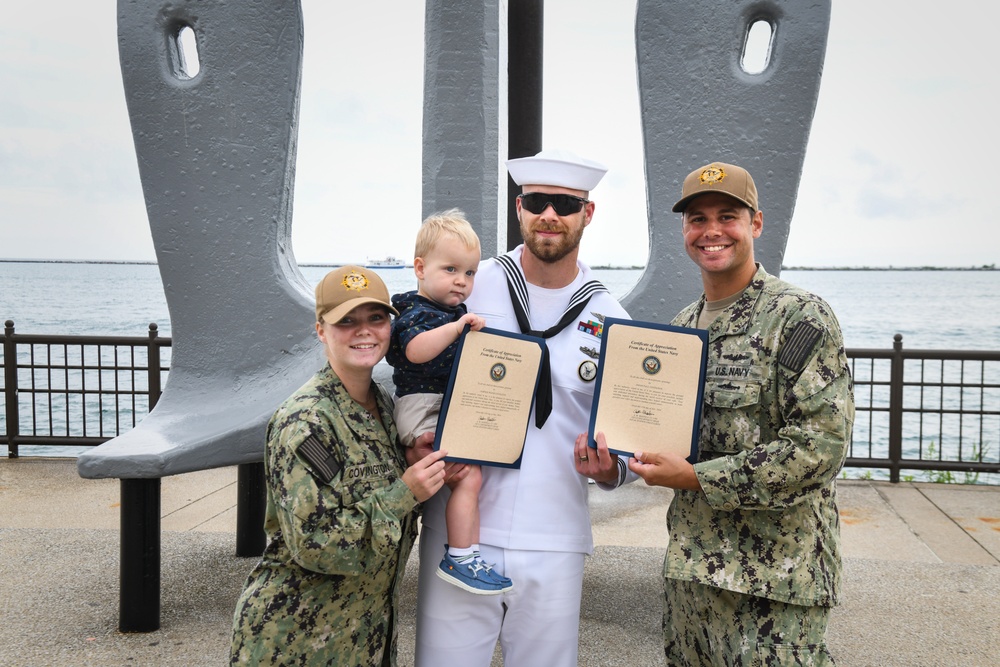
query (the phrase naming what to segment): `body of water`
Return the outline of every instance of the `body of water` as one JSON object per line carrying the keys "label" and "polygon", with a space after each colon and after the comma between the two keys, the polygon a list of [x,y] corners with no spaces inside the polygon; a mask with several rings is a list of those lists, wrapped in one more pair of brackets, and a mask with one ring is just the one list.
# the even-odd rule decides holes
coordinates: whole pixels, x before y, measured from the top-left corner
{"label": "body of water", "polygon": [[[902,334],[906,349],[1000,350],[1000,271],[786,270],[781,277],[828,300],[840,321],[848,348],[891,349],[895,333]],[[115,264],[39,262],[0,262],[0,318],[14,321],[17,332],[24,334],[109,335],[146,336],[149,323],[157,323],[161,336],[171,335],[168,311],[157,267],[151,264]],[[640,278],[642,270],[596,270],[597,276],[619,299],[628,293]],[[411,268],[380,271],[391,294],[417,288]],[[331,267],[308,266],[300,268],[307,283],[315,285]],[[42,455],[76,455],[82,448],[45,448],[37,448]],[[885,425],[869,426],[876,441],[883,439]],[[995,440],[991,425],[983,442]],[[36,448],[25,448],[22,453],[30,456]]]}
{"label": "body of water", "polygon": [[[894,333],[903,334],[906,348],[935,349],[1000,349],[1000,271],[973,271],[785,270],[781,277],[823,297],[834,308],[844,332],[846,345],[853,348],[891,348]],[[0,262],[0,318],[14,321],[18,332],[40,334],[145,335],[150,322],[157,323],[162,336],[170,333],[169,316],[157,266],[150,264],[120,264],[21,262]],[[637,283],[642,270],[596,270],[596,274],[619,299]],[[381,271],[391,294],[417,288],[410,268]],[[308,284],[315,285],[330,267],[307,266],[300,268]]]}

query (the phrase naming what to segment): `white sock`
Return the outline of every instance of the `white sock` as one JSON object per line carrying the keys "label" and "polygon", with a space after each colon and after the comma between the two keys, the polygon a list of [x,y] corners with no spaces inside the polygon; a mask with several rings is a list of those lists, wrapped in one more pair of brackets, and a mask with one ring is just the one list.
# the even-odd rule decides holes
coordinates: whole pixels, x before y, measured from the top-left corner
{"label": "white sock", "polygon": [[460,548],[449,546],[448,552],[451,557],[457,561],[461,562],[475,556],[477,550],[472,547],[464,548]]}

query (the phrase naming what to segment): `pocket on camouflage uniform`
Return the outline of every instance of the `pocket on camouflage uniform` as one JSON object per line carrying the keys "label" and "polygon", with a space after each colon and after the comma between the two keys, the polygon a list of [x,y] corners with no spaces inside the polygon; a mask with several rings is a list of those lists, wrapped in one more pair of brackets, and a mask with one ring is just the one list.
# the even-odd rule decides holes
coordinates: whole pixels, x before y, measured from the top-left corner
{"label": "pocket on camouflage uniform", "polygon": [[706,382],[702,423],[702,429],[710,432],[702,434],[701,439],[705,451],[728,454],[741,452],[758,444],[759,438],[761,383],[752,381],[738,382],[727,380],[723,382]]}
{"label": "pocket on camouflage uniform", "polygon": [[752,666],[755,667],[833,667],[835,663],[825,644],[813,645],[774,644],[757,643]]}

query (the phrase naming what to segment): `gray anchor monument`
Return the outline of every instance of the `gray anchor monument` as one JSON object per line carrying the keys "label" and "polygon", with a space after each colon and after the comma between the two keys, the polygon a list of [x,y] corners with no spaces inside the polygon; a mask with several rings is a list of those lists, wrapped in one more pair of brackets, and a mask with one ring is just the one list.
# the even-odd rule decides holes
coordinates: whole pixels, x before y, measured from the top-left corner
{"label": "gray anchor monument", "polygon": [[[170,374],[160,401],[136,428],[78,457],[81,477],[121,479],[120,631],[145,632],[159,628],[160,560],[160,479],[171,474],[239,465],[237,554],[254,555],[262,551],[264,429],[273,410],[324,362],[313,332],[313,299],[292,255],[290,235],[303,36],[301,5],[285,0],[234,3],[223,0],[119,0],[117,8],[121,68],[147,213],[171,319],[173,343]],[[679,220],[668,212],[686,173],[714,158],[744,165],[754,174],[768,216],[768,231],[754,251],[772,274],[780,269],[819,86],[830,16],[830,0],[719,0],[695,5],[677,0],[637,0],[636,57],[645,156],[650,250],[646,271],[622,303],[636,319],[665,322],[700,293],[700,276],[682,251]],[[458,205],[478,222],[485,257],[502,252],[520,242],[507,219],[512,204],[502,162],[541,150],[541,0],[426,0],[423,153],[423,214]],[[748,73],[742,64],[749,27],[762,22],[771,29],[765,68]],[[198,69],[188,62],[179,35],[189,29],[196,38]],[[375,377],[386,382],[389,370],[382,367]]]}

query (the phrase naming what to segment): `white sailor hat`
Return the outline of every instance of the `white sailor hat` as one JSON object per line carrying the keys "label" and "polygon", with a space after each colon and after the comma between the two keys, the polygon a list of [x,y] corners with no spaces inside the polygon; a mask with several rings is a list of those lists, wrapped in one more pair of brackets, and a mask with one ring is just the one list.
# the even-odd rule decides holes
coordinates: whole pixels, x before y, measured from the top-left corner
{"label": "white sailor hat", "polygon": [[584,191],[589,191],[596,187],[607,171],[607,167],[597,162],[579,156],[569,151],[554,149],[548,149],[540,152],[534,156],[507,160],[506,165],[511,177],[517,185],[546,185],[563,187]]}

